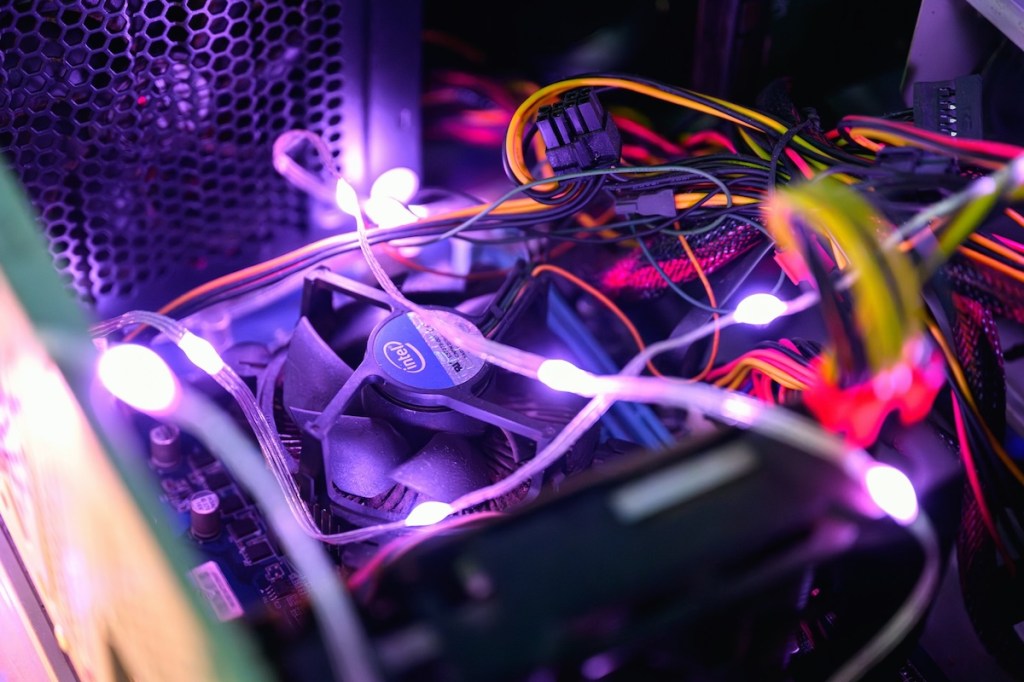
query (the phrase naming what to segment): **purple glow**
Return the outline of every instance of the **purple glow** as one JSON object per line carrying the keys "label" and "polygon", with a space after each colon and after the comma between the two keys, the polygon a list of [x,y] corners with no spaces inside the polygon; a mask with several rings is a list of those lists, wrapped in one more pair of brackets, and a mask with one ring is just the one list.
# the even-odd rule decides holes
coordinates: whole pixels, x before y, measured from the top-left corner
{"label": "purple glow", "polygon": [[741,323],[753,325],[767,325],[786,312],[788,305],[772,294],[768,293],[755,293],[741,300],[734,313],[735,320]]}
{"label": "purple glow", "polygon": [[598,654],[584,661],[581,667],[582,676],[589,680],[599,680],[609,675],[614,672],[617,666],[615,659],[610,654]]}
{"label": "purple glow", "polygon": [[735,396],[726,396],[722,402],[721,406],[723,416],[733,420],[740,424],[751,424],[761,409],[752,400],[745,397]]}
{"label": "purple glow", "polygon": [[868,492],[875,504],[897,521],[903,524],[909,524],[915,519],[918,513],[918,500],[912,484],[908,477],[902,472],[895,468],[884,464],[876,464],[868,468],[864,475],[864,481]]}
{"label": "purple glow", "polygon": [[155,414],[167,413],[175,408],[180,398],[180,390],[176,379],[170,369],[161,357],[149,348],[133,344],[123,344],[109,348],[101,355],[97,368],[97,376],[105,388],[118,399],[140,411]]}
{"label": "purple glow", "polygon": [[206,340],[187,331],[178,342],[179,347],[193,364],[212,376],[224,369],[225,363],[214,347]]}
{"label": "purple glow", "polygon": [[416,527],[427,526],[436,524],[448,517],[453,511],[452,506],[448,503],[437,501],[427,501],[419,504],[411,510],[405,522],[405,526]]}
{"label": "purple glow", "polygon": [[343,178],[338,178],[335,187],[335,201],[339,209],[350,215],[355,216],[359,215],[360,211],[360,204],[358,196],[353,186]]}
{"label": "purple glow", "polygon": [[371,198],[384,197],[393,199],[403,204],[407,204],[415,195],[419,188],[419,178],[414,170],[403,167],[396,167],[382,173],[372,184],[370,194]]}
{"label": "purple glow", "polygon": [[548,387],[558,391],[577,393],[584,395],[590,395],[596,392],[597,384],[594,375],[565,360],[559,359],[546,359],[539,366],[537,370],[537,379]]}
{"label": "purple glow", "polygon": [[411,223],[417,221],[417,216],[413,213],[402,203],[396,199],[385,196],[372,196],[364,202],[363,207],[368,218],[379,227],[390,228]]}

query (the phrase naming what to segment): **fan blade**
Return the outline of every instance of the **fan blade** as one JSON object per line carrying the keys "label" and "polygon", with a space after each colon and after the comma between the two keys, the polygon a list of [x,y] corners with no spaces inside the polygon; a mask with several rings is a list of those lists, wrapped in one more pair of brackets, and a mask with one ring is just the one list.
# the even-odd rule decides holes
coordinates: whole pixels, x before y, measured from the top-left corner
{"label": "fan blade", "polygon": [[283,402],[297,423],[302,423],[296,415],[296,411],[322,412],[331,399],[352,376],[353,370],[339,358],[314,329],[308,319],[303,316],[297,325],[290,342],[283,374]]}
{"label": "fan blade", "polygon": [[341,416],[321,441],[325,470],[334,486],[345,492],[369,499],[386,491],[395,485],[390,473],[410,456],[410,448],[406,440],[387,422],[365,417]]}
{"label": "fan blade", "polygon": [[489,484],[488,467],[485,458],[480,456],[466,439],[452,434],[438,433],[415,455],[391,473],[393,479],[435,501],[450,502],[466,493]]}

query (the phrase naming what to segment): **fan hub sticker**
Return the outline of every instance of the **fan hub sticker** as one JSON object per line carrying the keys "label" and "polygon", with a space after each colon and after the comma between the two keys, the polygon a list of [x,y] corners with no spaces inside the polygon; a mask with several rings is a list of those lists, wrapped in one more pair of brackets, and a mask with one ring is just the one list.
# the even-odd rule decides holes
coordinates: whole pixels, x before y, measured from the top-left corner
{"label": "fan hub sticker", "polygon": [[[484,362],[451,343],[415,312],[408,312],[386,321],[376,335],[373,347],[374,358],[384,374],[391,379],[407,386],[420,389],[444,389],[461,385],[475,378],[483,368]],[[444,311],[432,312],[469,335],[481,336],[479,330],[467,320],[456,314]]]}

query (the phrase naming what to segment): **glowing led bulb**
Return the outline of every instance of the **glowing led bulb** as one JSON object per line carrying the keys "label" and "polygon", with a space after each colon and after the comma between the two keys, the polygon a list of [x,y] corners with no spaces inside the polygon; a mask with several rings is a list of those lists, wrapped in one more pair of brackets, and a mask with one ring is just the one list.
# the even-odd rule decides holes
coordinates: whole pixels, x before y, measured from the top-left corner
{"label": "glowing led bulb", "polygon": [[180,397],[180,387],[169,367],[159,355],[147,347],[133,344],[122,344],[108,348],[100,357],[97,369],[97,376],[104,387],[119,400],[138,410],[149,413],[165,413],[174,409]]}
{"label": "glowing led bulb", "polygon": [[537,377],[540,382],[555,390],[573,393],[586,396],[600,393],[600,384],[599,379],[590,373],[565,360],[559,359],[545,359],[539,366],[537,370]]}
{"label": "glowing led bulb", "polygon": [[912,522],[918,514],[918,500],[912,484],[908,477],[902,472],[894,467],[882,464],[874,464],[868,468],[864,475],[864,483],[869,494],[876,505],[898,522],[905,524]]}
{"label": "glowing led bulb", "polygon": [[338,178],[335,188],[335,201],[339,209],[352,216],[358,216],[360,212],[360,208],[358,196],[353,186],[342,178]]}
{"label": "glowing led bulb", "polygon": [[724,398],[721,406],[723,416],[731,419],[740,424],[751,424],[761,408],[754,403],[754,401],[746,396],[731,395]]}
{"label": "glowing led bulb", "polygon": [[753,325],[767,325],[786,312],[787,308],[786,304],[771,293],[755,293],[744,298],[737,306],[734,312],[734,317],[737,322]]}
{"label": "glowing led bulb", "polygon": [[454,511],[451,505],[447,503],[438,501],[427,501],[419,504],[412,509],[405,521],[405,526],[418,527],[433,525],[445,519]]}
{"label": "glowing led bulb", "polygon": [[415,195],[419,188],[419,178],[414,170],[404,167],[397,167],[386,171],[376,178],[371,187],[370,192],[370,198],[387,197],[403,204],[408,203]]}
{"label": "glowing led bulb", "polygon": [[419,176],[410,168],[396,167],[382,173],[372,184],[369,197],[363,204],[363,208],[368,218],[376,225],[384,228],[395,227],[416,221],[418,217],[407,205],[419,189]]}
{"label": "glowing led bulb", "polygon": [[417,216],[413,213],[402,203],[394,198],[383,196],[371,196],[363,205],[366,215],[373,223],[382,228],[390,228],[408,224],[417,220]]}
{"label": "glowing led bulb", "polygon": [[186,332],[178,342],[178,346],[192,363],[210,375],[215,375],[225,367],[225,363],[214,347],[206,340],[186,330]]}

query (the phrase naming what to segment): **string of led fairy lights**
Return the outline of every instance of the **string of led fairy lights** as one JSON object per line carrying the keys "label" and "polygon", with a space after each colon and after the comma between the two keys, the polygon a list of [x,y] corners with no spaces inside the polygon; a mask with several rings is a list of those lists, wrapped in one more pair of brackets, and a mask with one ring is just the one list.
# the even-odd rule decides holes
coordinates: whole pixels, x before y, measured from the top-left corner
{"label": "string of led fairy lights", "polygon": [[[387,227],[368,225],[364,201],[344,179],[323,141],[310,131],[292,131],[275,141],[274,166],[293,185],[353,216],[355,228],[212,281],[177,297],[155,313],[136,311],[96,326],[96,335],[123,334],[123,341],[142,340],[146,331],[164,335],[231,394],[242,410],[299,529],[321,543],[344,544],[475,516],[485,503],[512,491],[556,462],[617,401],[643,402],[694,411],[798,445],[827,460],[858,482],[880,509],[908,526],[927,558],[916,587],[886,626],[833,677],[850,680],[886,655],[895,640],[917,622],[937,581],[938,547],[926,514],[872,490],[871,477],[903,475],[877,462],[865,449],[825,431],[822,425],[787,408],[803,392],[827,386],[839,391],[894,378],[923,360],[919,349],[935,344],[944,359],[956,398],[952,404],[969,476],[980,458],[1024,484],[1024,476],[987,425],[947,341],[921,297],[950,262],[967,263],[1012,288],[1024,285],[1024,244],[987,228],[1000,215],[1024,225],[1013,205],[1024,197],[1024,149],[995,142],[946,138],[901,121],[846,116],[833,131],[818,131],[815,121],[787,122],[760,111],[633,75],[597,75],[570,79],[532,90],[513,111],[503,99],[504,115],[473,118],[487,127],[508,119],[500,150],[512,186],[496,200]],[[415,313],[455,345],[486,362],[560,390],[590,398],[590,402],[531,459],[503,479],[447,503],[424,502],[404,521],[331,534],[321,532],[289,473],[285,448],[246,385],[211,347],[179,322],[216,306],[234,305],[273,287],[294,286],[311,267],[358,251],[379,287],[400,306]],[[457,239],[480,245],[539,240],[548,250],[575,245],[635,251],[686,305],[706,312],[709,322],[686,334],[650,342],[609,295],[553,259],[531,263],[530,276],[553,275],[596,301],[619,320],[638,352],[617,373],[601,375],[467,331],[410,297],[390,278],[373,248],[377,245],[425,246]],[[626,164],[556,174],[546,164],[534,128],[539,109],[580,88],[592,88],[604,97],[623,90],[710,117],[731,129],[702,154],[620,115],[619,121],[633,138]],[[804,270],[803,293],[785,302],[773,297],[733,303],[716,295],[705,264],[689,242],[738,226],[753,230],[767,246],[762,254],[794,254]],[[814,309],[823,318],[828,337],[823,345],[775,339],[718,364],[722,331],[736,324],[767,325],[776,317]],[[950,176],[940,183],[884,165],[881,152],[893,147],[910,147],[955,160],[976,172]],[[650,245],[657,240],[676,240],[707,300],[695,299],[662,267]],[[705,366],[696,376],[682,377],[653,362],[657,355],[709,339],[713,339]],[[615,209],[615,198],[668,189],[674,214],[654,217]],[[1016,550],[995,526],[990,494],[976,474],[969,478],[990,532],[1006,557]],[[301,144],[311,145],[323,165],[319,174],[304,168],[290,155]],[[966,423],[982,438],[969,442]]]}

